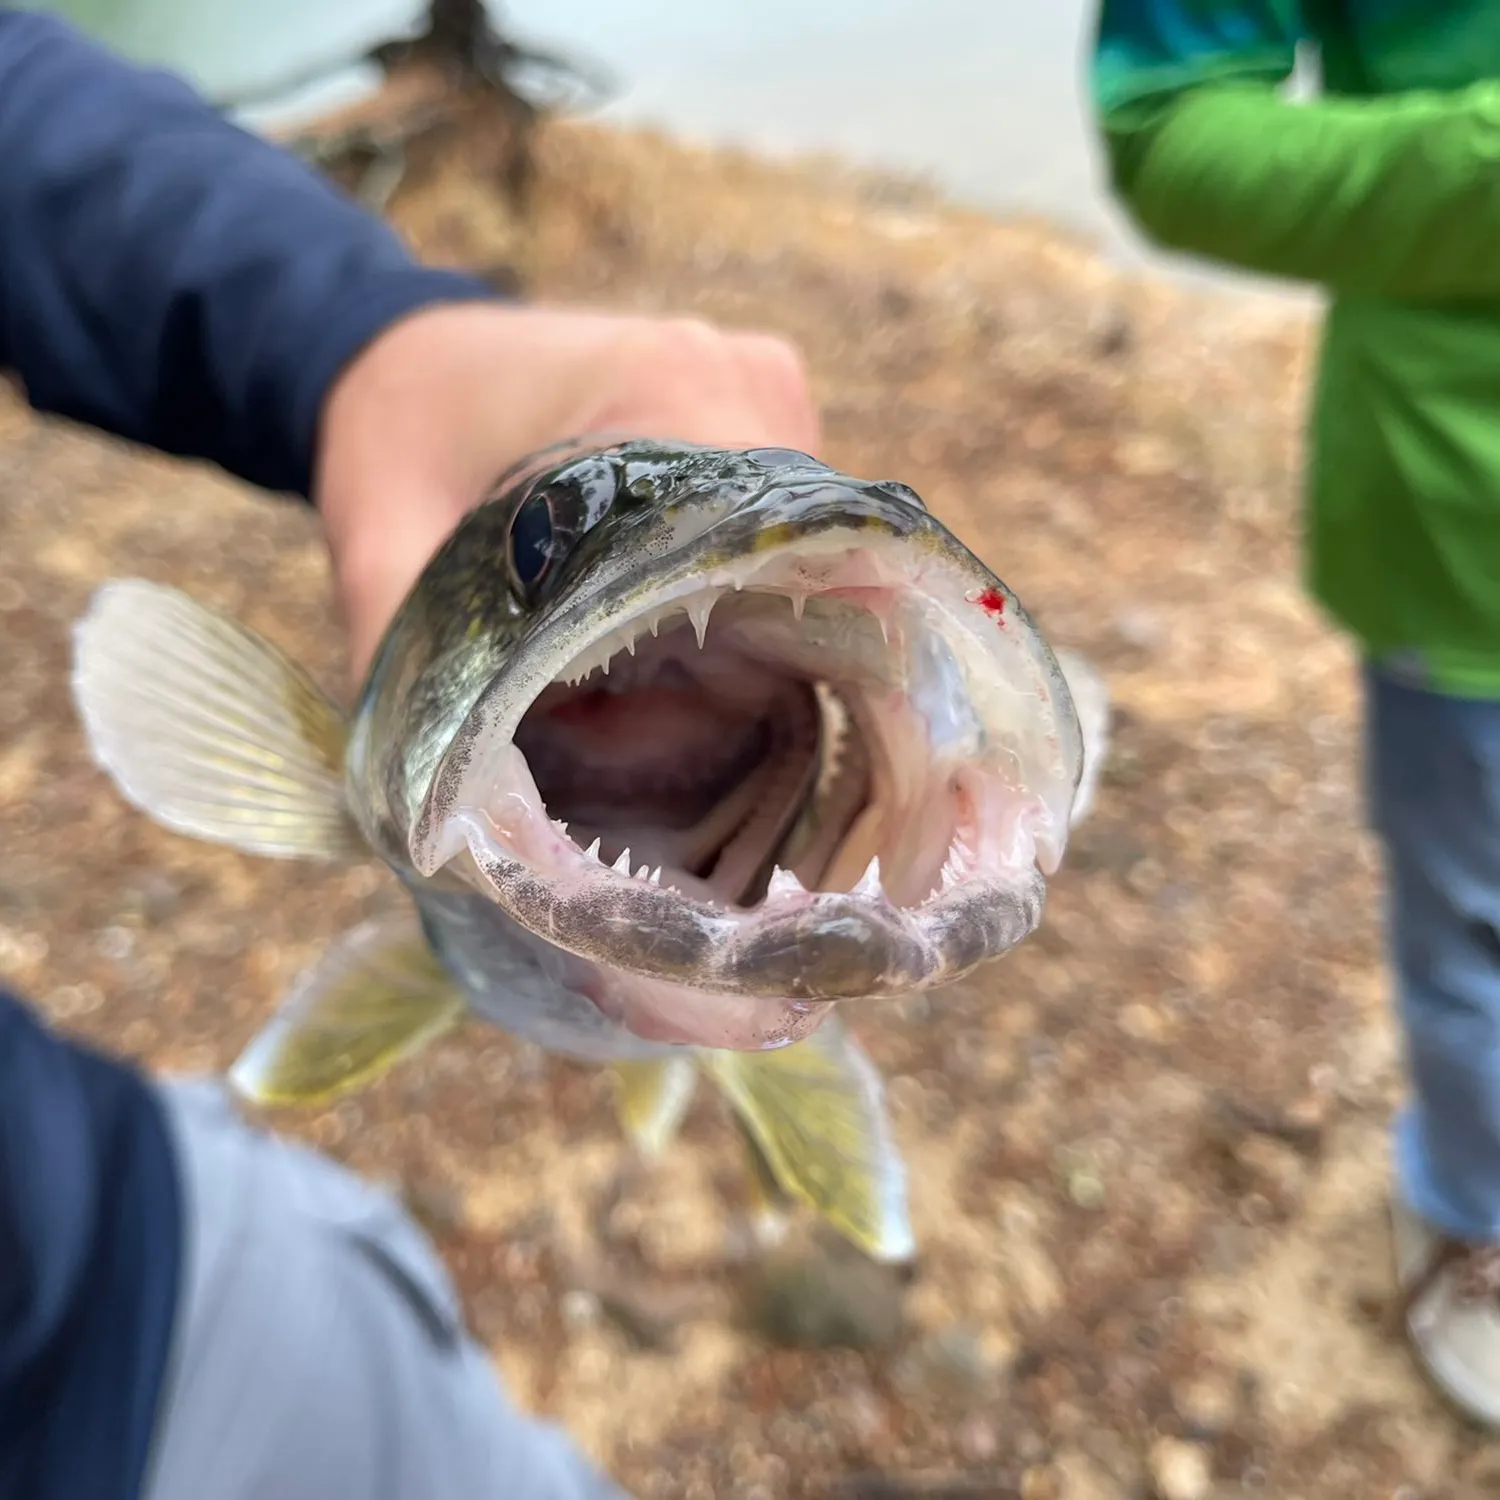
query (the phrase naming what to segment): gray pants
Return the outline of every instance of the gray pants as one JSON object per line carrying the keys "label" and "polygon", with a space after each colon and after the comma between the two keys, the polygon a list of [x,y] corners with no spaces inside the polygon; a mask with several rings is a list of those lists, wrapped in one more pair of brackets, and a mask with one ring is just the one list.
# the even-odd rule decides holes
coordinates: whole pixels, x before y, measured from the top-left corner
{"label": "gray pants", "polygon": [[524,1417],[508,1404],[485,1352],[467,1336],[453,1286],[429,1242],[393,1199],[313,1151],[248,1127],[219,1083],[193,1080],[161,1084],[183,1168],[187,1245],[172,1366],[164,1392],[146,1500],[596,1500],[622,1500],[622,1492],[594,1473],[558,1429]]}

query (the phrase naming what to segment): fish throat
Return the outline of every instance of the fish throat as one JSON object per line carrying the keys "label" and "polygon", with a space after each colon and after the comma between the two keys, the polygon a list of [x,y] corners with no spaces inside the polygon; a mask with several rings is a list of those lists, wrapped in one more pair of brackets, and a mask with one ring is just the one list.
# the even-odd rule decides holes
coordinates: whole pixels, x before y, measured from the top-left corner
{"label": "fish throat", "polygon": [[548,814],[566,827],[573,842],[603,863],[656,884],[744,910],[762,903],[775,880],[778,891],[846,889],[864,873],[875,851],[866,849],[859,870],[847,868],[857,853],[851,834],[874,807],[878,787],[872,757],[846,688],[757,655],[750,647],[757,622],[792,613],[791,600],[771,595],[735,594],[719,602],[701,637],[685,614],[590,671],[580,683],[553,683],[531,705],[514,734]]}

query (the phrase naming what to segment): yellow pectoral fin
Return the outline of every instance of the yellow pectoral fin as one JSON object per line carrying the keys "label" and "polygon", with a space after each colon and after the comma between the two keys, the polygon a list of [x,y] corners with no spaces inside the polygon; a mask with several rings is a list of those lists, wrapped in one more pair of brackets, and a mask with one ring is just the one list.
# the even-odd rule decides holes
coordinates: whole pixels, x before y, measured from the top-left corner
{"label": "yellow pectoral fin", "polygon": [[256,1036],[230,1070],[229,1081],[243,1095],[261,1104],[308,1104],[321,1102],[368,1083],[460,1021],[467,1010],[463,995],[433,955],[414,912],[400,918],[368,923],[349,933],[296,981],[272,1021]]}
{"label": "yellow pectoral fin", "polygon": [[347,731],[343,713],[302,670],[262,637],[174,589],[140,580],[116,580],[99,588],[74,630],[72,689],[93,756],[127,800],[165,828],[254,854],[276,857],[328,859],[364,857],[369,852],[345,806],[342,768]]}

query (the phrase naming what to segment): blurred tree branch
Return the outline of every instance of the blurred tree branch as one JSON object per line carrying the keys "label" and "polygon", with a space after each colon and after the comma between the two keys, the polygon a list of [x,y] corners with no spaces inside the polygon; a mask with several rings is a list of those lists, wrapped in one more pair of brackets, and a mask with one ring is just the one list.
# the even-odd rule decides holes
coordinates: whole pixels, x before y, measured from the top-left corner
{"label": "blurred tree branch", "polygon": [[504,128],[497,175],[500,187],[517,206],[524,206],[534,175],[533,133],[546,115],[584,108],[609,95],[613,82],[571,58],[521,45],[506,35],[482,0],[431,0],[423,33],[378,45],[369,56],[385,71],[384,83],[375,95],[317,121],[286,140],[289,148],[345,183],[372,209],[382,212],[409,169],[409,148],[458,124],[479,107],[497,108]]}

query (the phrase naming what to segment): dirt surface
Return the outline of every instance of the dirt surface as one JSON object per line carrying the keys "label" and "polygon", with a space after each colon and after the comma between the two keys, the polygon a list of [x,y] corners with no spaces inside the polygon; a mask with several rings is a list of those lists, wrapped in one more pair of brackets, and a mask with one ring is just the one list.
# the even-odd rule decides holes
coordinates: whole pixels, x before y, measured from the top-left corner
{"label": "dirt surface", "polygon": [[[912,1179],[920,1259],[904,1289],[890,1279],[820,1274],[814,1259],[747,1273],[735,1227],[738,1147],[715,1101],[701,1095],[679,1146],[651,1171],[629,1171],[602,1079],[473,1025],[337,1109],[277,1120],[373,1175],[401,1182],[436,1234],[519,1401],[557,1418],[641,1497],[1010,1495],[1040,1500],[1259,1494],[1289,1500],[1446,1500],[1500,1494],[1500,1462],[1442,1412],[1386,1334],[1385,1125],[1401,1086],[1375,927],[1378,867],[1359,818],[1356,683],[1348,651],[1304,602],[1297,579],[1296,427],[1306,374],[1307,332],[1242,307],[1124,281],[1054,233],[950,210],[920,190],[813,165],[797,172],[572,125],[544,133],[530,214],[519,222],[489,185],[477,145],[399,191],[391,212],[433,259],[513,267],[533,294],[701,314],[785,330],[806,348],[828,423],[828,457],[859,473],[908,481],[1013,585],[1055,640],[1084,649],[1106,672],[1118,702],[1115,755],[1098,807],[1052,887],[1042,932],[979,981],[916,1004],[863,1010],[853,1022],[886,1072]],[[343,671],[315,519],[196,468],[146,457],[0,404],[0,973],[61,1023],[162,1068],[226,1065],[323,942],[393,896],[385,873],[260,863],[161,833],[121,803],[88,761],[66,690],[68,631],[95,583],[121,573],[172,581],[244,618],[336,682]],[[809,1324],[809,1305],[863,1349],[778,1348],[774,1331]]]}

